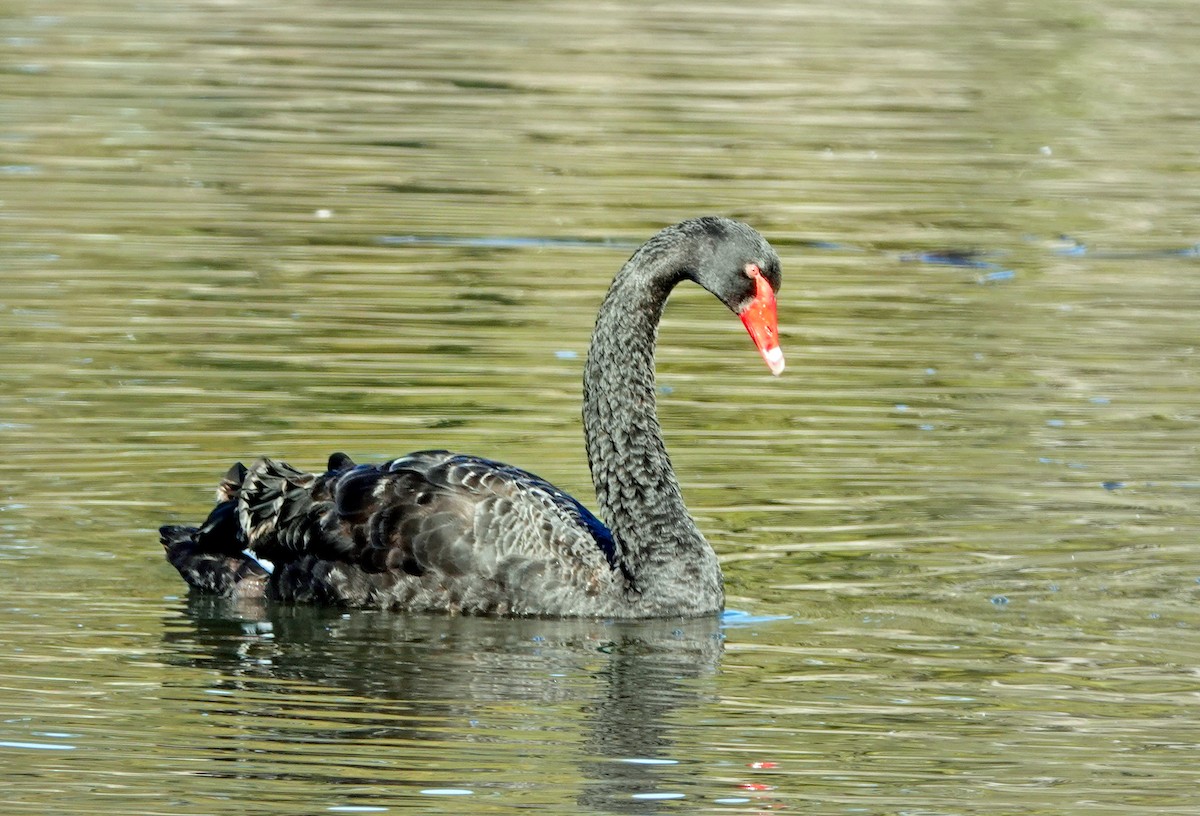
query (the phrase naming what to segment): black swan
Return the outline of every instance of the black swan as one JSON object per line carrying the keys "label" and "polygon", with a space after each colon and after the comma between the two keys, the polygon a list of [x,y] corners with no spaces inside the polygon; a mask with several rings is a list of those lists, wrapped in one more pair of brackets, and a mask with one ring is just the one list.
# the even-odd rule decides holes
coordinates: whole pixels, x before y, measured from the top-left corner
{"label": "black swan", "polygon": [[780,260],[770,245],[751,227],[722,217],[703,217],[667,227],[638,248],[616,276],[599,311],[584,372],[583,424],[590,467],[604,524],[576,500],[528,471],[478,457],[438,450],[413,453],[379,465],[357,465],[343,453],[332,454],[325,473],[306,473],[269,458],[231,468],[217,489],[218,504],[200,527],[165,526],[159,531],[167,557],[194,590],[233,598],[263,595],[276,600],[417,611],[524,616],[646,618],[712,614],[723,609],[724,589],[717,557],[687,511],[661,436],[655,405],[654,352],[660,316],[672,287],[684,280],[697,282],[739,315],[773,374],[782,373],[784,361],[777,334],[775,294],[781,283]]}

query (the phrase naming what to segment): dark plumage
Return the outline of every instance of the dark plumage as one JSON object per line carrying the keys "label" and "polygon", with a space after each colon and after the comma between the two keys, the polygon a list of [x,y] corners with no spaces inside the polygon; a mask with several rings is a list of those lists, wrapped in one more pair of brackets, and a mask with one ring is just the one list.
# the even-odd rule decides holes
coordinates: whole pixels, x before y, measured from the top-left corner
{"label": "dark plumage", "polygon": [[766,241],[748,226],[723,218],[700,218],[664,229],[639,249],[618,273],[600,310],[585,370],[583,415],[589,462],[605,525],[577,501],[530,472],[482,458],[443,451],[421,451],[378,465],[357,465],[341,452],[331,456],[325,473],[307,473],[269,458],[231,468],[218,488],[218,504],[201,527],[164,526],[160,532],[168,559],[195,590],[231,597],[264,594],[276,600],[470,614],[632,617],[692,616],[719,611],[724,606],[721,573],[715,554],[688,514],[663,444],[655,411],[653,356],[659,318],[670,290],[685,278],[698,282],[741,316],[775,374],[783,365],[775,332],[774,293],[780,285],[779,259]]}

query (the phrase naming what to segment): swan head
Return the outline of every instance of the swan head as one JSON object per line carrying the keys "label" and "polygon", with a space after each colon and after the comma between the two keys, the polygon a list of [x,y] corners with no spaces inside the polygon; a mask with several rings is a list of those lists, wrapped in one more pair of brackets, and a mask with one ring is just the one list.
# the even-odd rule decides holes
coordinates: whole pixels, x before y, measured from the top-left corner
{"label": "swan head", "polygon": [[740,318],[771,372],[777,376],[783,372],[786,363],[779,341],[776,308],[776,293],[781,285],[781,266],[777,253],[759,233],[745,224],[722,217],[706,217],[684,222],[674,227],[690,237],[694,250],[684,274],[712,293]]}

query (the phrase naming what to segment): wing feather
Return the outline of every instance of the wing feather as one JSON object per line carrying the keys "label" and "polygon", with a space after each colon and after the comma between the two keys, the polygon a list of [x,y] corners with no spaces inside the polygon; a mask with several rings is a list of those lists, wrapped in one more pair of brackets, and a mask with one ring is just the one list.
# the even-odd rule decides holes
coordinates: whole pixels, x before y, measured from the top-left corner
{"label": "wing feather", "polygon": [[421,451],[378,465],[357,465],[343,454],[331,455],[326,473],[306,473],[274,459],[260,459],[247,468],[237,465],[223,479],[218,496],[221,501],[206,524],[211,542],[200,538],[194,548],[232,556],[244,547],[276,564],[268,589],[280,598],[354,604],[521,614],[521,605],[540,603],[531,587],[541,586],[541,592],[595,591],[622,578],[616,544],[608,530],[577,501],[530,472],[485,459],[442,451]]}

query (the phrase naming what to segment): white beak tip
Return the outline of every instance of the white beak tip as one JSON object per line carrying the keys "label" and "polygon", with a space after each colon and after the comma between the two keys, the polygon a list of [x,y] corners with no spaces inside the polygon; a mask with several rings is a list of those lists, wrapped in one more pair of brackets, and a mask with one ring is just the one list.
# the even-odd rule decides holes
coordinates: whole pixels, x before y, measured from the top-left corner
{"label": "white beak tip", "polygon": [[782,350],[778,345],[770,348],[763,350],[762,355],[770,370],[774,376],[779,376],[785,370],[785,360]]}

